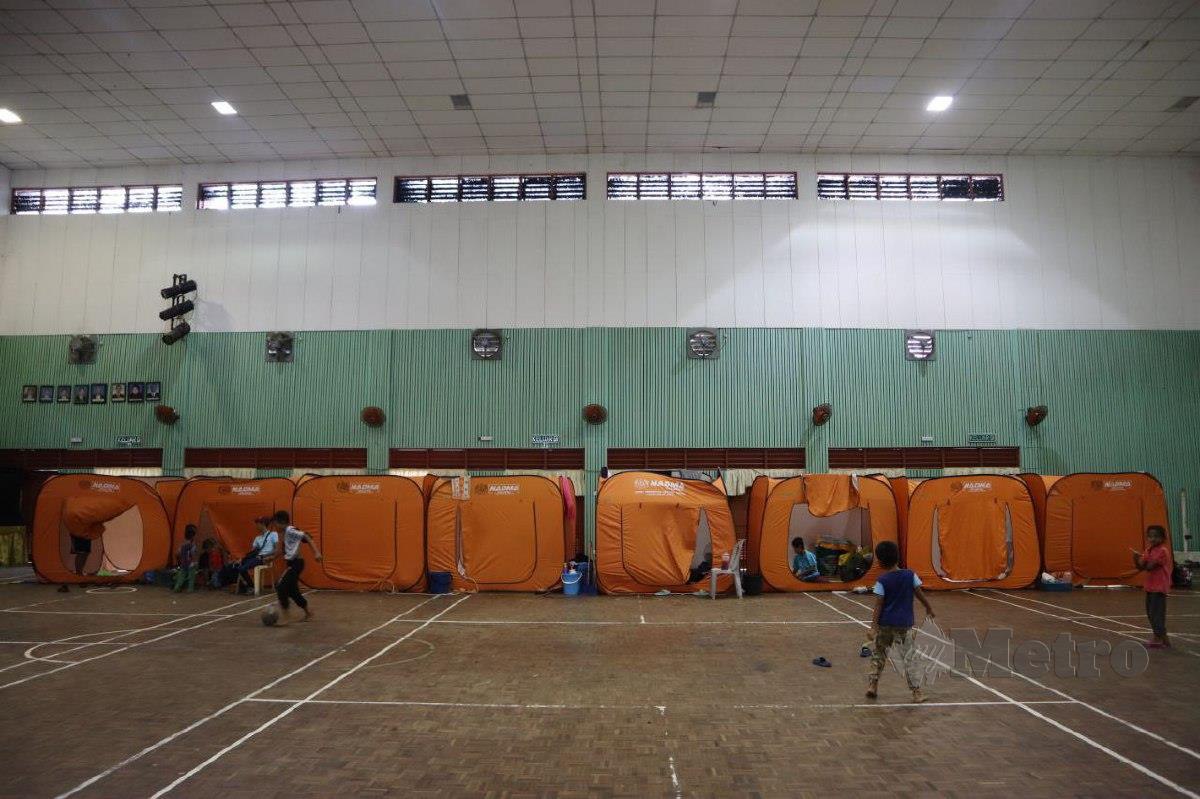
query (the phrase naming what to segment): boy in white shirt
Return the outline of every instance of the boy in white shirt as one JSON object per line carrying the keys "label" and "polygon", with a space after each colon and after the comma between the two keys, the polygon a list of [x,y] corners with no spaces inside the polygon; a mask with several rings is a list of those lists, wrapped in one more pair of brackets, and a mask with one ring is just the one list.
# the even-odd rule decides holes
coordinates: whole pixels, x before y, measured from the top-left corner
{"label": "boy in white shirt", "polygon": [[282,612],[278,624],[286,624],[290,601],[294,601],[303,610],[305,622],[312,617],[307,601],[300,591],[299,577],[304,567],[304,561],[300,556],[301,543],[308,543],[313,550],[317,561],[324,559],[312,538],[306,533],[291,526],[289,512],[281,510],[275,513],[273,519],[273,528],[283,538],[283,556],[287,569],[276,585],[276,590]]}

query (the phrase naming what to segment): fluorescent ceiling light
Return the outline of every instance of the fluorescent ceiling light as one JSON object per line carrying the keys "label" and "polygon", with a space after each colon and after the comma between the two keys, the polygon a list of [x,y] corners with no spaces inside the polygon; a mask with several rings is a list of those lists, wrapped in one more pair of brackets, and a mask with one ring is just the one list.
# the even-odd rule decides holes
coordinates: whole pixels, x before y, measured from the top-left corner
{"label": "fluorescent ceiling light", "polygon": [[237,112],[235,108],[229,103],[225,101],[213,101],[211,104],[221,115],[235,115]]}
{"label": "fluorescent ceiling light", "polygon": [[940,112],[949,108],[953,101],[953,96],[934,96],[927,105],[927,111],[936,112]]}
{"label": "fluorescent ceiling light", "polygon": [[13,124],[22,122],[21,117],[14,112],[7,108],[0,108],[0,122],[9,124]]}

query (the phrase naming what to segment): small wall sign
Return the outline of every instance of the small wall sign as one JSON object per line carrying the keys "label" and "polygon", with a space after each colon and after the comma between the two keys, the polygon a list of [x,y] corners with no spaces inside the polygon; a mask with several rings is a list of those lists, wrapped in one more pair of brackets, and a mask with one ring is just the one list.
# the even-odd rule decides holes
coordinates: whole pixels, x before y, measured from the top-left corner
{"label": "small wall sign", "polygon": [[991,433],[982,433],[980,434],[969,434],[968,439],[968,444],[974,446],[993,445],[997,443],[995,434]]}
{"label": "small wall sign", "polygon": [[116,443],[118,447],[139,447],[142,443],[142,439],[140,436],[128,435],[124,435],[116,437]]}
{"label": "small wall sign", "polygon": [[552,434],[534,434],[531,439],[531,443],[535,447],[549,448],[560,444],[560,436]]}

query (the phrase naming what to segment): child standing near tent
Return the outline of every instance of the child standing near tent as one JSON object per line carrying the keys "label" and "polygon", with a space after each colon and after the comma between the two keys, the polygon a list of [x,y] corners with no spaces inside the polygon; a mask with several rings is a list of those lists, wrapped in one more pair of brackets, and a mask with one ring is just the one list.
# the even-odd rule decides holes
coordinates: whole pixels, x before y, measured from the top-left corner
{"label": "child standing near tent", "polygon": [[181,592],[185,583],[189,592],[194,591],[195,581],[197,568],[196,563],[196,553],[194,541],[197,534],[197,526],[189,524],[185,529],[184,541],[180,546],[177,557],[177,567],[173,587],[174,592]]}
{"label": "child standing near tent", "polygon": [[882,541],[875,548],[875,556],[883,570],[874,586],[874,593],[878,596],[873,619],[874,641],[866,698],[876,699],[879,679],[885,666],[889,648],[896,646],[914,702],[925,702],[917,672],[913,604],[914,597],[922,603],[929,618],[934,618],[934,611],[921,589],[921,581],[912,570],[898,568],[899,550],[895,541]]}
{"label": "child standing near tent", "polygon": [[1170,643],[1166,628],[1166,606],[1167,594],[1171,585],[1171,556],[1165,545],[1166,532],[1162,526],[1154,525],[1147,528],[1146,532],[1147,548],[1141,554],[1132,549],[1135,568],[1146,573],[1143,584],[1146,611],[1153,634],[1153,639],[1145,644],[1149,648],[1160,648],[1169,647]]}
{"label": "child standing near tent", "polygon": [[313,550],[317,562],[324,559],[310,535],[291,526],[289,512],[280,510],[273,516],[273,526],[276,532],[282,534],[284,559],[287,568],[284,574],[277,583],[276,590],[282,612],[278,623],[285,624],[290,601],[294,601],[304,611],[304,620],[310,619],[312,615],[308,608],[308,603],[299,588],[299,577],[304,567],[304,561],[300,556],[300,545],[307,542]]}

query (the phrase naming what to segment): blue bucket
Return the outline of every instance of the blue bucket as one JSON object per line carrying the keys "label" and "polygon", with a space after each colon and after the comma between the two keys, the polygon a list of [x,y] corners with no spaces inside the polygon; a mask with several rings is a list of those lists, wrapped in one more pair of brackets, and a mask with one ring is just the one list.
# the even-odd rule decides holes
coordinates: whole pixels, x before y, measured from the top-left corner
{"label": "blue bucket", "polygon": [[447,572],[430,572],[429,575],[430,592],[434,594],[446,594],[451,592],[451,573]]}
{"label": "blue bucket", "polygon": [[579,594],[582,581],[582,573],[577,571],[576,573],[564,572],[562,576],[564,595],[571,596],[576,596]]}

